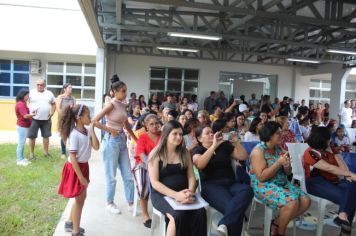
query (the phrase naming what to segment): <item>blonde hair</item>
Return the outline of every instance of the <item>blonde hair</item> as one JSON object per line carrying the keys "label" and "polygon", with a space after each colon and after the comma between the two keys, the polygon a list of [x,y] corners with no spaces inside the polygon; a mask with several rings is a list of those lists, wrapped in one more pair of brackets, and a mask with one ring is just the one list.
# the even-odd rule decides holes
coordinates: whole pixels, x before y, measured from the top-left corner
{"label": "blonde hair", "polygon": [[286,124],[284,123],[288,121],[288,117],[284,116],[280,116],[276,118],[276,120],[281,126],[282,128],[284,124]]}

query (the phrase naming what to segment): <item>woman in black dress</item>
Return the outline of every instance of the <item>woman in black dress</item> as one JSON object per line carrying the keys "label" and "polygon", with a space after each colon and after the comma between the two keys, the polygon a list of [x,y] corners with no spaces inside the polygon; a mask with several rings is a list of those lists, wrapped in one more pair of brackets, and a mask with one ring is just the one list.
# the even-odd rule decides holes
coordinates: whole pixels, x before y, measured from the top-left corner
{"label": "woman in black dress", "polygon": [[151,151],[148,167],[150,181],[152,185],[151,200],[154,207],[166,216],[167,228],[166,236],[206,236],[207,232],[206,221],[206,213],[204,207],[197,210],[174,210],[164,198],[164,196],[168,196],[174,199],[179,203],[184,204],[191,204],[194,200],[194,195],[196,188],[196,182],[193,171],[192,163],[190,155],[183,142],[183,130],[180,124],[176,120],[171,120],[164,125],[160,141],[156,147]]}

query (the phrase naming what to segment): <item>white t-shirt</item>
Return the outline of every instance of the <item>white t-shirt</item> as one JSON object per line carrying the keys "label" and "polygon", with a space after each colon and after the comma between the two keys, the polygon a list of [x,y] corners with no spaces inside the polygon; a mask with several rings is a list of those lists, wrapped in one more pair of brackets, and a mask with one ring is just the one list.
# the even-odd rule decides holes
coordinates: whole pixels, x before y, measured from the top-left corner
{"label": "white t-shirt", "polygon": [[31,113],[36,110],[37,110],[37,114],[33,118],[37,120],[48,120],[51,109],[52,104],[56,103],[55,102],[55,98],[52,92],[47,90],[45,90],[42,92],[38,92],[37,89],[32,89],[29,94],[29,101],[30,107],[29,105],[30,111]]}
{"label": "white t-shirt", "polygon": [[246,132],[244,136],[244,140],[242,141],[260,141],[260,139],[258,135],[251,133],[253,132],[247,131],[249,132]]}
{"label": "white t-shirt", "polygon": [[308,138],[310,134],[311,130],[311,127],[309,126],[306,127],[302,125],[301,124],[300,129],[302,134],[304,138]]}
{"label": "white t-shirt", "polygon": [[[91,149],[90,134],[90,130],[86,128],[87,132],[86,135],[75,128],[74,128],[70,134],[69,139],[69,152],[74,153],[76,153],[76,158],[79,163],[83,163],[88,162],[91,156]],[[69,163],[70,161],[70,156],[68,159]]]}
{"label": "white t-shirt", "polygon": [[347,108],[343,107],[340,112],[340,124],[342,124],[347,128],[351,127],[352,121],[352,110],[351,108]]}

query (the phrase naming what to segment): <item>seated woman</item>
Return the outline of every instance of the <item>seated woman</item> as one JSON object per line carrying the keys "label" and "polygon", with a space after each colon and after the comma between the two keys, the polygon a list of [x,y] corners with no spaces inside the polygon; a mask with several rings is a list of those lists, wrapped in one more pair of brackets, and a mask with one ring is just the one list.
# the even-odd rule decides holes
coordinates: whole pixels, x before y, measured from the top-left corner
{"label": "seated woman", "polygon": [[199,145],[192,151],[194,165],[199,169],[202,188],[201,192],[204,199],[214,208],[225,216],[218,222],[218,232],[223,235],[232,235],[236,236],[241,235],[245,210],[247,209],[253,197],[253,193],[251,187],[246,184],[236,182],[234,171],[232,165],[232,160],[245,160],[247,154],[235,135],[230,141],[223,141],[221,132],[213,133],[211,127],[198,127],[196,130],[196,135]]}
{"label": "seated woman", "polygon": [[281,134],[281,142],[280,147],[284,150],[288,150],[286,143],[296,143],[296,137],[294,133],[289,129],[289,122],[287,117],[285,116],[279,116],[278,118],[277,116],[277,121],[280,125],[282,129]]}
{"label": "seated woman", "polygon": [[198,126],[199,124],[199,120],[195,118],[191,118],[185,123],[184,127],[184,131],[185,135],[183,136],[186,148],[187,148],[190,153],[198,144],[198,143],[195,136],[195,130]]}
{"label": "seated woman", "polygon": [[[341,236],[351,235],[351,223],[354,217],[356,208],[356,174],[349,171],[347,166],[339,155],[336,155],[331,152],[329,145],[331,135],[329,130],[325,127],[316,127],[311,133],[308,139],[309,148],[304,152],[304,167],[306,178],[306,186],[308,193],[331,201],[340,206],[338,217],[334,218],[334,223],[341,226]],[[340,176],[345,179],[339,180]]]}
{"label": "seated woman", "polygon": [[256,117],[258,118],[254,118],[253,121],[252,120],[248,133],[247,131],[244,137],[244,141],[248,142],[251,141],[260,141],[259,132],[259,131],[264,125],[263,121],[260,118]]}
{"label": "seated woman", "polygon": [[149,195],[148,190],[148,178],[146,169],[147,158],[150,153],[160,140],[160,130],[161,126],[159,120],[157,116],[153,114],[148,114],[144,119],[144,125],[147,131],[138,136],[138,140],[136,145],[135,158],[135,165],[133,169],[134,177],[138,194],[140,200],[140,204],[142,212],[143,222],[144,226],[150,228],[151,226],[151,220],[148,213],[148,199]]}
{"label": "seated woman", "polygon": [[250,157],[251,159],[251,165],[250,172],[251,182],[254,192],[256,198],[262,202],[268,207],[272,209],[279,209],[279,217],[271,221],[271,235],[285,235],[286,227],[290,221],[300,215],[308,209],[310,205],[310,200],[303,191],[288,181],[287,176],[291,174],[291,168],[288,153],[284,153],[279,147],[281,140],[281,129],[279,123],[272,121],[266,123],[260,131],[260,136],[261,142],[253,150]]}
{"label": "seated woman", "polygon": [[164,125],[162,134],[159,143],[151,152],[148,165],[149,175],[152,186],[151,198],[153,207],[160,211],[166,216],[167,226],[167,236],[187,236],[191,235],[206,236],[207,232],[206,219],[206,213],[204,207],[197,210],[174,210],[168,202],[164,199],[164,195],[170,197],[182,204],[189,204],[194,202],[194,194],[196,190],[196,181],[194,176],[192,163],[190,155],[183,142],[183,129],[177,121],[173,120],[168,122]]}

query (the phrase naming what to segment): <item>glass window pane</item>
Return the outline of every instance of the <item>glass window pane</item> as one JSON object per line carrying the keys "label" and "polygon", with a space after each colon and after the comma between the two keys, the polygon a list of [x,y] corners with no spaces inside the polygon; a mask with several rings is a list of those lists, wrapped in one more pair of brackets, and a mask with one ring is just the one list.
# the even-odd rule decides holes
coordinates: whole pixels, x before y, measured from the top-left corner
{"label": "glass window pane", "polygon": [[10,96],[10,86],[8,86],[0,85],[0,96]]}
{"label": "glass window pane", "polygon": [[16,96],[20,89],[25,88],[25,89],[29,89],[29,87],[27,86],[14,86],[13,89],[13,96]]}
{"label": "glass window pane", "polygon": [[94,64],[85,64],[85,74],[95,74],[96,72],[96,65]]}
{"label": "glass window pane", "polygon": [[95,99],[95,90],[84,90],[83,93],[83,98],[88,99]]}
{"label": "glass window pane", "polygon": [[169,68],[168,71],[168,79],[182,79],[182,69],[177,69]]}
{"label": "glass window pane", "polygon": [[62,90],[62,88],[57,88],[47,87],[47,89],[53,93],[55,97],[56,97],[61,94]]}
{"label": "glass window pane", "polygon": [[72,97],[73,95],[76,99],[80,99],[81,97],[81,89],[72,89]]}
{"label": "glass window pane", "polygon": [[322,83],[322,88],[326,88],[330,89],[331,87],[331,81],[329,81],[323,80]]}
{"label": "glass window pane", "polygon": [[320,95],[320,90],[315,90],[311,89],[310,92],[310,97],[320,97],[321,93]]}
{"label": "glass window pane", "polygon": [[346,92],[345,95],[345,99],[355,99],[356,95],[356,92]]}
{"label": "glass window pane", "polygon": [[150,68],[150,74],[151,78],[160,78],[164,79],[165,77],[165,68]]}
{"label": "glass window pane", "polygon": [[184,92],[192,92],[197,93],[198,91],[198,82],[194,82],[184,81]]}
{"label": "glass window pane", "polygon": [[320,86],[320,80],[311,79],[310,81],[310,85],[309,83],[310,87],[315,87],[319,88]]}
{"label": "glass window pane", "polygon": [[50,72],[63,73],[64,63],[56,62],[49,62],[47,66],[47,71]]}
{"label": "glass window pane", "polygon": [[47,85],[61,85],[62,87],[63,83],[63,76],[61,75],[47,75]]}
{"label": "glass window pane", "polygon": [[179,92],[180,94],[181,90],[181,81],[175,81],[170,80],[168,81],[167,90],[168,90],[172,92]]}
{"label": "glass window pane", "polygon": [[66,66],[66,72],[68,73],[72,73],[81,74],[82,72],[82,64],[80,63],[67,63]]}
{"label": "glass window pane", "polygon": [[346,83],[346,90],[355,90],[355,83]]}
{"label": "glass window pane", "polygon": [[66,76],[66,83],[71,83],[72,86],[81,86],[81,76]]}
{"label": "glass window pane", "polygon": [[29,82],[29,74],[25,74],[15,73],[13,75],[13,83],[16,84],[28,84]]}
{"label": "glass window pane", "polygon": [[330,98],[331,94],[331,91],[322,91],[322,98]]}
{"label": "glass window pane", "polygon": [[0,70],[11,70],[11,60],[0,60]]}
{"label": "glass window pane", "polygon": [[165,88],[165,81],[163,80],[151,80],[150,83],[150,90],[164,90]]}
{"label": "glass window pane", "polygon": [[29,61],[23,61],[15,60],[14,63],[14,71],[20,71],[29,72],[30,68]]}
{"label": "glass window pane", "polygon": [[185,78],[183,79],[188,80],[198,80],[199,75],[199,71],[197,70],[185,70]]}
{"label": "glass window pane", "polygon": [[91,77],[88,76],[84,77],[84,86],[95,86],[95,77]]}
{"label": "glass window pane", "polygon": [[10,80],[11,74],[9,73],[0,72],[0,83],[10,83]]}

